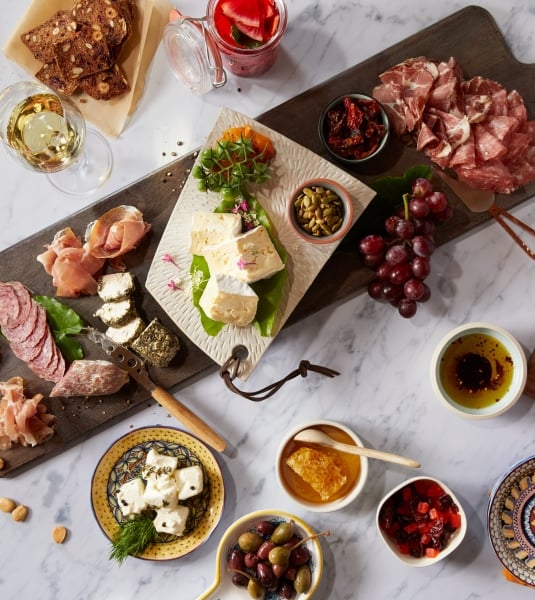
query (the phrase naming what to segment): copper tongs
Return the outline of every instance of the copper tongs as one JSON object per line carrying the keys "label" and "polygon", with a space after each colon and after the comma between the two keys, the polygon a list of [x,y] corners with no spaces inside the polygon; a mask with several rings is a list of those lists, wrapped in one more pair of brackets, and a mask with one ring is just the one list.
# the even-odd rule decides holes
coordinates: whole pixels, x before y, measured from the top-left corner
{"label": "copper tongs", "polygon": [[527,224],[496,204],[495,201],[495,193],[488,190],[480,190],[472,188],[462,181],[453,178],[442,171],[435,169],[435,172],[471,211],[477,213],[487,211],[502,227],[512,238],[528,256],[535,260],[535,253],[520,236],[506,221],[507,220],[513,223],[519,228],[531,235],[535,236],[535,230]]}

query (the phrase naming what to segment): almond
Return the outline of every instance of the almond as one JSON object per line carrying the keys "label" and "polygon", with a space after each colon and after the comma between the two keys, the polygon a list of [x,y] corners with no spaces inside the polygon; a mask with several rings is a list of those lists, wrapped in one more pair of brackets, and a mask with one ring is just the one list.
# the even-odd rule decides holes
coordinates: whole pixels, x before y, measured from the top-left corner
{"label": "almond", "polygon": [[6,497],[2,497],[1,499],[0,497],[0,511],[7,512],[5,513],[10,513],[15,509],[16,505],[16,503],[11,499]]}
{"label": "almond", "polygon": [[14,509],[11,514],[14,521],[24,521],[26,518],[28,514],[28,508],[23,505],[19,505],[14,508]]}
{"label": "almond", "polygon": [[59,544],[63,543],[66,539],[68,531],[67,530],[64,526],[60,525],[56,525],[53,530],[52,533],[52,537],[54,541],[58,544]]}

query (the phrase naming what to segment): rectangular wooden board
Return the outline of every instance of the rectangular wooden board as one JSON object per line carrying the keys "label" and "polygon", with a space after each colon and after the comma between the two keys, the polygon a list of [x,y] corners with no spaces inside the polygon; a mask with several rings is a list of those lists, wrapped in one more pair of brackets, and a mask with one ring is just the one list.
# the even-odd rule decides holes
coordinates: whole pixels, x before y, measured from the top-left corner
{"label": "rectangular wooden board", "polygon": [[[468,78],[476,74],[492,78],[510,89],[516,88],[523,96],[531,118],[535,118],[535,89],[530,83],[535,77],[535,65],[520,64],[512,55],[492,16],[482,8],[470,6],[267,112],[256,119],[328,159],[317,135],[317,122],[323,106],[335,96],[353,92],[370,93],[382,71],[407,58],[423,55],[431,59],[446,60],[453,55],[462,66]],[[194,152],[149,175],[141,180],[0,253],[0,281],[18,280],[28,285],[35,293],[54,296],[52,281],[35,258],[59,230],[67,226],[82,235],[87,224],[112,207],[123,204],[137,206],[152,225],[150,235],[137,250],[126,257],[127,268],[134,273],[139,285],[138,306],[147,320],[157,316],[168,326],[173,327],[152,297],[143,291],[143,285],[161,235],[194,161]],[[99,399],[47,399],[46,403],[57,418],[55,436],[43,445],[33,448],[14,447],[0,453],[6,464],[0,476],[12,475],[26,467],[33,466],[144,407],[151,396],[131,382],[117,394]],[[363,233],[363,224],[359,220],[336,253],[332,256],[294,312],[288,325],[327,306],[360,293],[371,279],[371,272],[360,265],[355,252],[356,242]],[[151,370],[152,378],[160,385],[173,391],[208,372],[213,372],[217,365],[182,335],[182,350],[169,368]],[[392,142],[387,153],[374,163],[361,170],[345,168],[368,185],[378,177],[386,174],[399,175],[409,166],[427,162],[415,150]],[[464,234],[491,217],[486,213],[472,214],[450,193],[455,216],[439,228],[436,241],[441,244]],[[12,355],[6,342],[4,338],[0,342],[0,379],[4,381],[15,374],[23,376],[31,393],[47,393],[52,386],[35,377],[27,367]],[[65,301],[90,323],[100,325],[92,316],[100,302],[95,296]],[[499,196],[498,203],[505,208],[510,208],[535,194],[535,183],[508,196]],[[89,343],[84,343],[87,356],[92,359],[104,357]],[[304,357],[295,357],[296,365]]]}

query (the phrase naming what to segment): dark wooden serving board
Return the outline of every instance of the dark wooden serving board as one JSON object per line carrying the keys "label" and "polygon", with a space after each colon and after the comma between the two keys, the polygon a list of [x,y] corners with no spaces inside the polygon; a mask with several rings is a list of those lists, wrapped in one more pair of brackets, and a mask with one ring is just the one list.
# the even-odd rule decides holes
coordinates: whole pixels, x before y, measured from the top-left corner
{"label": "dark wooden serving board", "polygon": [[[535,65],[520,64],[511,54],[492,16],[482,8],[472,6],[462,10],[273,109],[256,119],[328,159],[317,137],[317,123],[321,109],[332,97],[351,92],[371,92],[379,73],[404,59],[420,55],[443,60],[455,55],[469,77],[477,74],[495,79],[510,89],[516,88],[522,94],[531,117],[535,117]],[[148,293],[143,293],[143,285],[160,237],[195,158],[194,152],[153,173],[130,186],[11,247],[0,254],[0,281],[19,280],[41,295],[55,295],[51,280],[35,258],[59,230],[68,226],[81,235],[86,225],[111,207],[122,204],[136,205],[152,225],[151,233],[138,250],[127,256],[127,266],[136,276],[140,288],[138,304],[147,320],[157,315],[168,327],[173,325]],[[0,453],[6,464],[0,475],[5,476],[52,456],[146,405],[151,396],[131,383],[114,396],[97,399],[47,399],[46,403],[57,418],[56,435],[48,442],[35,448],[16,447]],[[288,323],[292,323],[324,307],[361,292],[371,278],[371,272],[360,265],[355,253],[355,242],[366,230],[366,221],[364,217],[357,223],[340,248],[329,261],[300,303]],[[169,368],[152,370],[151,375],[159,385],[174,390],[217,366],[204,353],[182,336],[183,350]],[[366,183],[386,174],[400,175],[407,167],[425,162],[420,154],[393,139],[381,160],[366,166],[365,170],[346,169]],[[453,219],[439,228],[437,242],[441,244],[467,232],[490,218],[487,213],[471,214],[453,195],[449,194],[454,210]],[[38,379],[12,354],[3,338],[0,342],[0,380],[5,380],[14,375],[23,376],[31,393],[47,393],[52,385]],[[90,323],[99,324],[92,316],[100,303],[98,298],[89,297],[65,301]],[[497,200],[504,208],[510,208],[535,194],[535,183],[507,197],[502,196]],[[259,388],[271,382],[263,381],[260,367],[249,381],[249,388]],[[88,358],[103,357],[90,344],[83,342]],[[511,243],[503,231],[504,243]],[[304,357],[295,356],[295,364]]]}

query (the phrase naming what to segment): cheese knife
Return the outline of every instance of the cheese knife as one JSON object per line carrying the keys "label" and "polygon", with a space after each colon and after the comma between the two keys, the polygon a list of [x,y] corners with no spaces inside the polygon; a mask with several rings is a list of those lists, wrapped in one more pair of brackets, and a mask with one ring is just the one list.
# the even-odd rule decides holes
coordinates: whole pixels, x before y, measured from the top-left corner
{"label": "cheese knife", "polygon": [[96,329],[90,328],[87,335],[92,342],[101,346],[104,351],[118,366],[129,374],[136,382],[149,391],[152,397],[173,416],[187,427],[204,442],[220,452],[224,451],[226,447],[226,441],[222,438],[194,413],[163,388],[159,386],[152,381],[142,360],[133,352],[123,346],[118,344]]}

